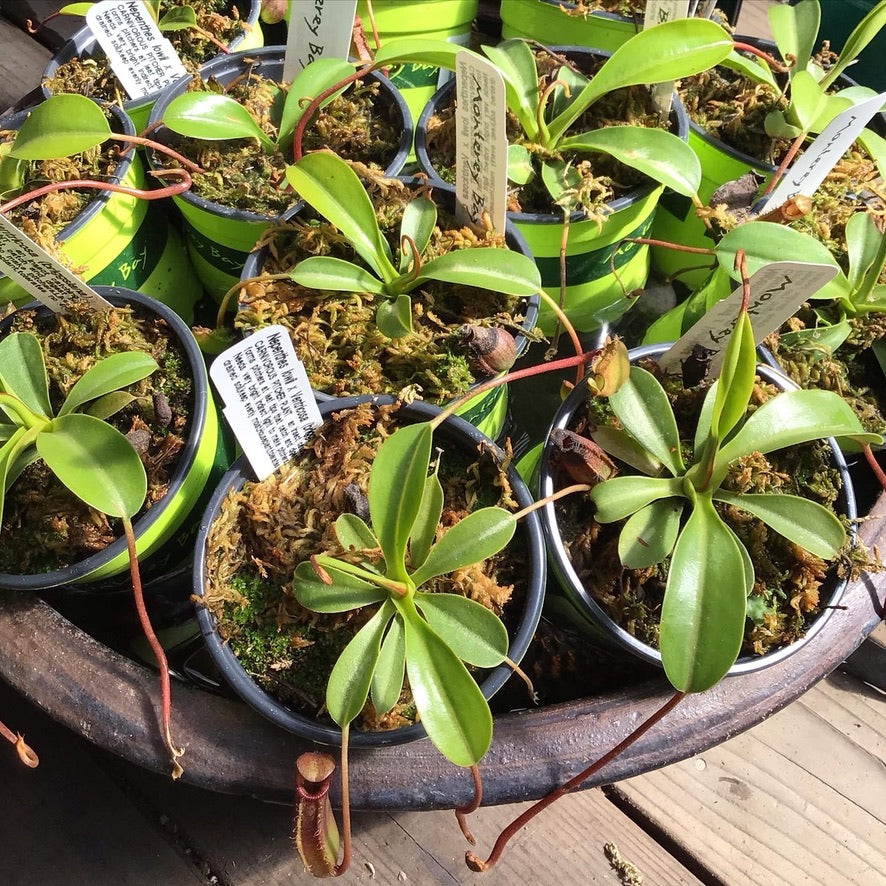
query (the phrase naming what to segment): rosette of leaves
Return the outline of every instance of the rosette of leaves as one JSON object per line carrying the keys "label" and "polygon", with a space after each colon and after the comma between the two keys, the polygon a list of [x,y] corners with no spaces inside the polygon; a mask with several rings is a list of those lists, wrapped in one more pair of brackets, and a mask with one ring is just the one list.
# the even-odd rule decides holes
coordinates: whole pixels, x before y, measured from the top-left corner
{"label": "rosette of leaves", "polygon": [[421,588],[430,579],[482,561],[502,550],[515,533],[516,517],[501,507],[483,507],[460,520],[434,541],[445,500],[437,472],[430,472],[433,426],[426,422],[400,428],[384,441],[372,463],[368,490],[370,525],[355,514],[341,514],[334,525],[342,546],[354,552],[380,550],[384,561],[375,567],[367,559],[356,563],[322,554],[296,566],[293,582],[294,595],[303,606],[317,612],[340,613],[371,605],[378,609],[343,650],[328,679],[326,695],[327,712],[345,730],[360,713],[370,696],[378,714],[390,710],[398,701],[406,674],[421,722],[435,746],[450,760],[460,766],[473,766],[486,754],[492,738],[492,718],[488,703],[465,665],[491,669],[506,660],[509,636],[500,619],[482,605],[457,594],[424,592]]}
{"label": "rosette of leaves", "polygon": [[528,43],[517,38],[483,49],[504,76],[508,109],[515,117],[521,129],[520,137],[509,146],[508,178],[518,186],[539,179],[556,205],[573,208],[570,200],[582,182],[570,156],[599,153],[607,154],[685,196],[694,197],[700,180],[700,166],[694,153],[683,140],[663,129],[629,125],[575,132],[583,117],[597,102],[619,89],[635,85],[668,82],[702,71],[722,61],[732,49],[732,40],[722,27],[708,20],[694,19],[667,22],[636,34],[615,51],[590,79],[566,64],[559,68],[547,89],[539,90],[539,73],[533,52]]}
{"label": "rosette of leaves", "polygon": [[297,284],[319,290],[369,293],[379,298],[376,321],[379,330],[388,338],[399,338],[412,332],[412,293],[427,281],[473,286],[493,292],[520,297],[530,297],[541,289],[539,272],[533,260],[520,253],[493,247],[461,249],[427,260],[423,256],[433,234],[437,219],[437,208],[429,197],[419,194],[408,204],[403,214],[399,233],[400,251],[396,263],[389,244],[380,228],[372,202],[355,172],[335,154],[316,152],[307,155],[287,170],[287,179],[306,202],[344,235],[364,262],[365,266],[330,256],[313,256],[299,262],[288,274]]}
{"label": "rosette of leaves", "polygon": [[716,502],[748,512],[800,547],[824,559],[833,559],[846,542],[846,529],[833,512],[818,503],[790,494],[736,494],[721,486],[733,461],[754,452],[766,453],[829,436],[852,437],[860,443],[883,442],[879,436],[865,433],[853,411],[835,392],[817,390],[792,390],[780,393],[745,418],[755,381],[756,358],[753,333],[747,311],[742,309],[725,353],[722,374],[708,390],[698,420],[690,462],[684,460],[675,417],[666,394],[656,377],[639,367],[632,367],[628,381],[608,399],[622,430],[610,430],[598,442],[604,449],[644,473],[609,478],[591,491],[598,523],[626,520],[619,537],[619,556],[625,568],[646,568],[670,559],[660,623],[660,650],[666,675],[676,689],[685,692],[702,692],[723,678],[738,657],[743,637],[748,597],[754,584],[754,565],[746,548],[717,512]]}
{"label": "rosette of leaves", "polygon": [[40,342],[32,333],[12,333],[0,341],[0,442],[0,518],[2,514],[4,493],[31,462],[41,458],[61,482],[86,504],[110,516],[128,520],[141,508],[147,489],[145,469],[137,452],[123,434],[105,421],[132,401],[132,396],[121,389],[148,376],[157,369],[157,363],[150,355],[139,352],[113,354],[96,363],[75,384],[57,412],[53,411],[49,398],[47,374]]}

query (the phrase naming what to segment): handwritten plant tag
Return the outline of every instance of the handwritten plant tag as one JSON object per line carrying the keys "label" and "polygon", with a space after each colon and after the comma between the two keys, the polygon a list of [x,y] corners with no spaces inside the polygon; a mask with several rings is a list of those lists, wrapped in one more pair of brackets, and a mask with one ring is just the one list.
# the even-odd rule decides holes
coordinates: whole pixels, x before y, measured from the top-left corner
{"label": "handwritten plant tag", "polygon": [[289,83],[311,62],[320,58],[348,59],[357,4],[357,0],[291,0],[283,74],[283,81]]}
{"label": "handwritten plant tag", "polygon": [[259,480],[265,479],[300,450],[311,437],[322,421],[304,366],[296,355],[288,331],[282,326],[276,325],[262,329],[226,350],[215,359],[210,368],[210,376],[225,404],[223,413]]}
{"label": "handwritten plant tag", "polygon": [[[765,337],[780,327],[808,299],[836,275],[839,269],[831,265],[787,261],[772,263],[760,269],[750,278],[751,294],[748,311],[755,336],[755,344],[760,344]],[[660,368],[669,373],[679,373],[685,360],[700,348],[705,361],[709,361],[706,376],[713,379],[719,374],[725,349],[736,322],[742,299],[742,289],[740,285],[731,295],[716,304],[659,359]]]}
{"label": "handwritten plant tag", "polygon": [[[644,30],[669,21],[688,18],[690,0],[648,0],[644,20]],[[652,90],[653,101],[660,117],[667,118],[670,112],[674,88],[674,80],[653,85]]]}
{"label": "handwritten plant tag", "polygon": [[493,230],[505,231],[507,201],[507,170],[508,148],[505,126],[506,101],[504,81],[499,71],[490,61],[467,52],[459,52],[456,57],[456,73],[459,98],[456,117],[456,194],[459,211],[469,222],[484,227],[486,218],[491,222]]}
{"label": "handwritten plant tag", "polygon": [[[886,91],[850,107],[835,117],[815,139],[807,146],[799,160],[790,167],[766,201],[765,206],[779,207],[796,195],[812,196],[870,120],[886,103]],[[759,212],[761,207],[759,203],[754,209]]]}
{"label": "handwritten plant tag", "polygon": [[86,21],[97,41],[106,54],[112,69],[131,99],[140,99],[159,91],[187,74],[188,72],[170,41],[163,36],[145,3],[140,0],[102,0],[91,7],[86,13]]}
{"label": "handwritten plant tag", "polygon": [[65,313],[74,303],[94,311],[107,310],[113,306],[103,298],[50,254],[31,240],[4,216],[0,214],[0,270],[35,298],[57,313]]}

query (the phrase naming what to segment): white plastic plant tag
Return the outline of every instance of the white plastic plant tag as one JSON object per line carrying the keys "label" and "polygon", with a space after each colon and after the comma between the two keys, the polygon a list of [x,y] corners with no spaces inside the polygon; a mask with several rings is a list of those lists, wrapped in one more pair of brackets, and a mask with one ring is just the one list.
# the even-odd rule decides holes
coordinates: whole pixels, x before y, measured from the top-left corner
{"label": "white plastic plant tag", "polygon": [[457,89],[459,98],[456,117],[456,194],[459,211],[468,222],[485,227],[487,218],[495,231],[505,231],[507,203],[507,170],[508,148],[505,126],[506,99],[504,81],[500,73],[490,61],[466,52],[459,52],[456,58]]}
{"label": "white plastic plant tag", "polygon": [[[688,18],[690,0],[648,0],[646,7],[644,22],[644,30],[669,21]],[[665,118],[670,114],[674,85],[674,81],[669,81],[651,86],[653,101],[660,117]]]}
{"label": "white plastic plant tag", "polygon": [[291,0],[287,36],[287,42],[284,59],[283,81],[290,83],[306,65],[319,58],[348,59],[356,11],[357,0]]}
{"label": "white plastic plant tag", "polygon": [[50,254],[31,240],[6,218],[0,214],[0,270],[35,298],[57,313],[63,313],[74,303],[95,311],[107,310],[113,306],[103,298]]}
{"label": "white plastic plant tag", "polygon": [[106,54],[112,69],[131,99],[141,99],[163,89],[188,73],[172,44],[163,36],[145,3],[140,0],[102,0],[91,7],[86,13],[86,21],[97,41]]}
{"label": "white plastic plant tag", "polygon": [[[870,120],[886,103],[886,91],[857,104],[835,117],[804,151],[800,159],[789,168],[763,205],[775,209],[796,195],[812,196],[836,164],[852,144]],[[762,207],[758,204],[754,208],[758,213]]]}
{"label": "white plastic plant tag", "polygon": [[[809,298],[835,276],[838,270],[834,265],[788,262],[771,263],[757,271],[750,279],[751,293],[748,311],[755,336],[755,344],[760,344],[765,337],[780,327]],[[736,323],[742,299],[742,288],[740,285],[731,295],[716,304],[659,359],[660,368],[669,373],[679,373],[685,360],[694,353],[707,364],[706,378],[715,378],[719,373],[727,343]]]}
{"label": "white plastic plant tag", "polygon": [[304,366],[296,355],[288,331],[282,326],[276,325],[262,329],[226,350],[215,359],[210,368],[210,376],[225,404],[224,415],[259,479],[265,479],[301,449],[322,421]]}

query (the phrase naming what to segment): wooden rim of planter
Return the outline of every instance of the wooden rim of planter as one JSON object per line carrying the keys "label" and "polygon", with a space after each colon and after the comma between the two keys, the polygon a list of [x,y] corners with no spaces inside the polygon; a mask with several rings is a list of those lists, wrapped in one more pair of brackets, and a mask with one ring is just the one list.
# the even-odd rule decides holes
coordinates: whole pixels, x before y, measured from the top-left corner
{"label": "wooden rim of planter", "polygon": [[[30,594],[7,594],[0,597],[0,676],[47,713],[99,746],[144,767],[168,773],[168,754],[160,739],[157,715],[157,680],[155,672],[108,649],[70,623],[46,603]],[[610,783],[667,765],[705,750],[749,728],[797,698],[849,656],[883,617],[886,572],[851,581],[841,602],[842,608],[811,641],[789,658],[757,673],[728,678],[708,692],[688,697],[658,725],[582,787]],[[611,694],[497,717],[492,747],[482,764],[485,803],[492,805],[540,797],[610,749],[672,695],[663,679]],[[185,748],[183,781],[211,790],[291,803],[295,758],[310,745],[273,725],[242,703],[189,687],[173,686],[173,736]],[[352,752],[351,763],[352,804],[361,809],[447,809],[472,797],[471,775],[447,762],[426,739],[407,745]],[[859,534],[870,548],[886,534],[886,496],[880,496]],[[29,735],[29,740],[40,753],[40,735]]]}

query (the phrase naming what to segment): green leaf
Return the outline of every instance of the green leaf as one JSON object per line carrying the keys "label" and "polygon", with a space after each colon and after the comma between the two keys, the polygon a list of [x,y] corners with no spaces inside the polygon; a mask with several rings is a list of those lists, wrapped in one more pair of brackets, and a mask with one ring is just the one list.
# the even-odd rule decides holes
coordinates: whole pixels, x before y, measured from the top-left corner
{"label": "green leaf", "polygon": [[406,581],[408,577],[405,566],[405,556],[408,540],[421,505],[430,459],[432,440],[432,430],[425,422],[401,427],[383,442],[375,458],[370,476],[368,497],[373,528],[382,548],[389,576],[399,581]]}
{"label": "green leaf", "polygon": [[36,337],[30,333],[11,333],[0,341],[0,388],[16,397],[35,413],[48,417],[53,416],[49,398],[47,377],[41,345]]}
{"label": "green leaf", "polygon": [[70,156],[97,146],[112,136],[108,121],[98,104],[82,95],[66,94],[55,95],[33,108],[19,130],[10,152],[11,156],[32,160],[53,159]]}
{"label": "green leaf", "polygon": [[662,463],[644,447],[631,436],[620,429],[609,426],[600,426],[591,433],[591,438],[609,454],[648,476],[654,477],[660,475],[663,469]]}
{"label": "green leaf", "polygon": [[36,439],[36,447],[41,457],[50,469],[65,486],[86,504],[108,515],[123,518],[130,518],[138,512],[144,501],[147,489],[145,470],[137,453],[125,436],[112,426],[89,415],[74,413],[53,419],[50,430],[40,432]]}
{"label": "green leaf", "polygon": [[355,514],[343,513],[336,519],[335,526],[336,537],[344,549],[371,550],[380,548],[379,542],[366,522]]}
{"label": "green leaf", "polygon": [[777,92],[781,91],[771,70],[767,64],[756,56],[749,58],[737,51],[733,51],[721,62],[719,66],[732,70],[757,83],[765,83]]}
{"label": "green leaf", "polygon": [[395,609],[390,600],[386,600],[375,615],[358,631],[342,652],[331,671],[327,684],[326,701],[328,712],[335,722],[343,727],[355,719],[361,712],[366,702],[379,655],[382,638],[388,623],[395,615]]}
{"label": "green leaf", "polygon": [[680,527],[680,521],[684,506],[684,500],[668,498],[656,500],[632,515],[626,522],[620,534],[618,549],[620,561],[626,569],[640,569],[653,566],[661,562],[672,552]]}
{"label": "green leaf", "polygon": [[85,411],[85,413],[101,420],[106,420],[123,409],[135,400],[134,396],[124,391],[113,391],[94,400]]}
{"label": "green leaf", "polygon": [[483,51],[502,73],[505,83],[507,108],[518,118],[521,127],[528,138],[534,142],[538,137],[539,130],[536,112],[540,98],[538,88],[538,75],[534,55],[528,43],[521,39],[511,39],[500,43],[496,46],[484,45]]}
{"label": "green leaf", "polygon": [[65,6],[58,10],[58,14],[81,16],[85,16],[88,11],[94,4],[94,0],[91,2],[79,2],[65,5]]}
{"label": "green leaf", "polygon": [[674,549],[662,608],[660,630],[660,650],[666,675],[675,688],[684,692],[700,692],[711,687],[722,679],[737,659],[743,639],[746,605],[744,562],[734,535],[718,516],[709,497],[699,497]]}
{"label": "green leaf", "polygon": [[262,129],[247,108],[230,96],[211,92],[186,92],[174,98],[167,107],[163,116],[163,122],[170,130],[187,137],[203,140],[224,140],[248,138],[256,138],[269,153],[275,150],[275,143]]}
{"label": "green leaf", "polygon": [[838,60],[821,83],[823,90],[831,85],[883,28],[886,23],[886,4],[881,1],[872,8],[856,26],[850,34],[840,52]]}
{"label": "green leaf", "polygon": [[696,425],[696,429],[693,444],[693,451],[696,463],[698,461],[703,449],[711,434],[711,429],[714,412],[714,407],[718,397],[720,383],[718,379],[712,382],[705,395]]}
{"label": "green leaf", "polygon": [[87,402],[135,383],[149,376],[159,367],[155,359],[149,354],[138,351],[112,354],[96,363],[82,375],[70,391],[59,411],[59,417],[72,412]]}
{"label": "green leaf", "polygon": [[754,412],[731,440],[722,447],[716,461],[715,474],[719,474],[735,459],[753,452],[767,453],[772,451],[831,436],[843,436],[852,437],[862,442],[879,442],[882,438],[875,434],[866,434],[852,408],[838,395],[831,391],[811,389],[785,391],[765,403]]}
{"label": "green leaf", "polygon": [[4,202],[20,194],[24,189],[28,167],[28,161],[12,157],[9,153],[11,144],[0,145],[0,201]]}
{"label": "green leaf", "polygon": [[823,109],[825,102],[825,98],[818,84],[810,73],[802,69],[794,75],[791,85],[791,103],[788,121],[797,125],[804,131],[809,131]]}
{"label": "green leaf", "polygon": [[519,185],[525,185],[535,177],[535,171],[532,161],[532,156],[525,146],[518,144],[508,144],[508,157],[507,176],[509,180]]}
{"label": "green leaf", "polygon": [[[287,93],[279,126],[277,144],[285,147],[293,136],[295,130],[308,105],[309,101],[354,73],[354,66],[343,59],[333,58],[319,58],[302,68],[293,80]],[[332,94],[320,104],[321,108],[325,107],[343,92],[344,88]]]}
{"label": "green leaf", "polygon": [[499,618],[482,604],[458,594],[438,593],[416,593],[415,604],[425,617],[433,630],[452,650],[461,660],[477,667],[492,668],[502,663],[507,655],[509,644],[507,629]]}
{"label": "green leaf", "polygon": [[[418,196],[406,205],[401,221],[400,232],[401,243],[405,237],[411,238],[420,256],[428,246],[436,224],[437,216],[436,206],[430,198],[423,196]],[[413,258],[412,249],[401,249],[400,270],[401,274],[406,273]]]}
{"label": "green leaf", "polygon": [[511,250],[492,247],[481,247],[469,249],[459,249],[436,258],[424,264],[415,285],[427,280],[435,280],[456,285],[467,285],[514,296],[527,297],[534,295],[541,289],[540,274],[534,260],[525,255]]}
{"label": "green leaf", "polygon": [[781,345],[786,347],[797,348],[813,353],[818,352],[821,357],[832,354],[843,344],[852,332],[852,327],[846,319],[834,324],[824,324],[811,328],[780,334],[779,339]]}
{"label": "green leaf", "polygon": [[872,131],[871,129],[865,128],[857,138],[858,141],[876,162],[880,176],[886,178],[886,139]]}
{"label": "green leaf", "polygon": [[590,81],[588,77],[564,65],[557,71],[555,79],[566,85],[569,91],[567,96],[567,89],[560,85],[553,90],[552,97],[545,111],[546,118],[551,119],[568,108],[572,101],[575,101]]}
{"label": "green leaf", "polygon": [[695,151],[685,142],[675,135],[660,129],[635,126],[614,126],[604,129],[600,129],[563,139],[560,144],[560,150],[587,151],[605,153],[685,196],[691,197],[696,193],[701,181],[701,166]]}
{"label": "green leaf", "polygon": [[444,492],[436,470],[426,479],[420,508],[413,525],[409,543],[410,561],[414,569],[420,567],[425,561],[434,542],[437,528],[441,517],[444,504]]}
{"label": "green leaf", "polygon": [[734,279],[739,280],[740,276],[734,269],[735,257],[737,250],[744,250],[748,260],[748,273],[752,275],[766,265],[778,261],[783,261],[787,255],[794,261],[828,264],[834,267],[837,263],[830,251],[818,240],[811,236],[776,223],[753,221],[738,226],[724,236],[715,249],[718,261],[723,270]]}
{"label": "green leaf", "polygon": [[410,64],[443,68],[454,71],[458,53],[463,51],[476,56],[474,52],[457,43],[451,43],[445,40],[416,37],[408,37],[397,39],[385,40],[383,46],[374,53],[374,66],[378,68],[401,64]]}
{"label": "green leaf", "polygon": [[389,284],[399,276],[392,263],[390,248],[380,229],[372,203],[357,175],[346,162],[334,154],[323,152],[314,152],[304,156],[298,163],[287,167],[286,177],[298,194],[303,199],[339,230],[382,280]]}
{"label": "green leaf", "polygon": [[158,26],[161,31],[173,31],[186,29],[196,27],[198,23],[195,11],[192,7],[186,5],[179,7],[174,7],[168,10],[159,21]]}
{"label": "green leaf", "polygon": [[735,494],[722,489],[715,492],[714,499],[751,513],[784,537],[826,561],[835,558],[846,541],[846,533],[842,524],[833,511],[816,502],[797,496],[785,494]]}
{"label": "green leaf", "polygon": [[473,512],[453,525],[431,549],[426,559],[411,577],[417,587],[436,576],[447,574],[474,563],[479,563],[503,549],[513,536],[516,528],[516,520],[512,514],[499,507],[487,507]]}
{"label": "green leaf", "polygon": [[405,632],[401,615],[397,614],[393,619],[383,640],[371,683],[371,699],[377,713],[381,715],[391,710],[398,701],[403,687],[406,659]]}
{"label": "green leaf", "polygon": [[386,590],[328,565],[323,565],[333,584],[327,584],[317,574],[310,562],[305,561],[298,564],[293,574],[293,592],[299,603],[306,608],[316,612],[332,613],[343,612],[380,602],[390,596]]}
{"label": "green leaf", "polygon": [[[421,720],[431,741],[444,756],[458,766],[471,766],[482,759],[491,744],[492,730],[492,718],[488,704],[478,686],[457,656],[418,614],[413,607],[404,618],[407,656],[407,676]],[[402,614],[405,608],[398,604],[398,608]]]}
{"label": "green leaf", "polygon": [[628,379],[609,399],[612,409],[625,429],[630,434],[664,464],[674,477],[685,472],[676,422],[667,395],[661,385],[652,374],[637,366],[633,366]]}
{"label": "green leaf", "polygon": [[756,370],[756,351],[753,332],[750,319],[746,310],[742,310],[727,344],[718,386],[710,417],[711,432],[718,441],[722,441],[745,416],[755,384]]}
{"label": "green leaf", "polygon": [[793,78],[800,72],[805,73],[804,67],[814,52],[820,24],[820,9],[818,0],[803,0],[792,6],[774,4],[768,10],[768,18],[777,47],[782,58],[787,59],[790,54],[798,61],[791,69],[790,74]]}
{"label": "green leaf", "polygon": [[562,160],[549,159],[541,161],[541,178],[544,185],[555,204],[568,211],[574,211],[579,205],[577,190],[582,181],[582,177],[572,164]]}
{"label": "green leaf", "polygon": [[619,47],[593,77],[588,85],[564,113],[560,114],[549,124],[550,142],[555,145],[567,130],[597,99],[618,88],[639,84],[651,84],[679,79],[711,68],[727,57],[733,48],[733,41],[723,28],[709,20],[694,18],[667,22],[637,33]]}
{"label": "green leaf", "polygon": [[0,448],[0,522],[2,522],[5,498],[5,494],[14,478],[10,477],[10,467],[22,451],[33,442],[36,432],[23,427],[17,427]]}
{"label": "green leaf", "polygon": [[367,270],[345,260],[329,256],[312,256],[301,261],[288,272],[290,278],[299,285],[318,290],[340,291],[362,293],[385,294],[384,284]]}
{"label": "green leaf", "polygon": [[379,302],[376,315],[376,324],[380,332],[387,337],[393,339],[401,338],[412,333],[413,329],[412,318],[412,303],[409,295],[402,293],[393,299],[385,298]]}
{"label": "green leaf", "polygon": [[877,227],[873,215],[867,212],[859,212],[852,215],[845,227],[849,267],[848,278],[854,292],[852,298],[853,303],[863,303],[874,289],[886,262],[886,239]]}
{"label": "green leaf", "polygon": [[675,478],[653,478],[627,475],[613,478],[595,486],[589,495],[596,506],[595,520],[602,523],[607,523],[622,519],[645,507],[655,500],[683,495],[683,479],[679,477]]}

